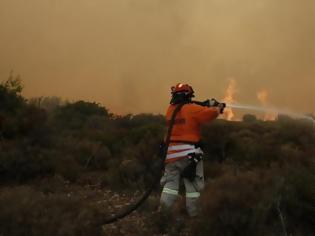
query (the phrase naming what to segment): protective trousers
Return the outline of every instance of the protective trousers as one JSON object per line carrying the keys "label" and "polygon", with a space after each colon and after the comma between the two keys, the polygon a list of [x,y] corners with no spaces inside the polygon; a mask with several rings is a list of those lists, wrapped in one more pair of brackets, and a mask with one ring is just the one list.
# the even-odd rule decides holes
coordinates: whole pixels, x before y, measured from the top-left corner
{"label": "protective trousers", "polygon": [[[166,164],[165,169],[164,175],[161,180],[161,184],[165,186],[164,187],[162,192],[160,201],[162,207],[169,208],[173,206],[176,201],[178,196],[181,177],[182,171],[191,163],[187,157],[186,159],[179,160],[171,163]],[[185,187],[186,193],[186,207],[188,214],[192,217],[197,216],[199,212],[199,202],[200,192],[204,187],[204,181],[203,164],[202,160],[197,163],[196,169],[196,175],[195,180],[191,181],[185,178],[183,179]]]}

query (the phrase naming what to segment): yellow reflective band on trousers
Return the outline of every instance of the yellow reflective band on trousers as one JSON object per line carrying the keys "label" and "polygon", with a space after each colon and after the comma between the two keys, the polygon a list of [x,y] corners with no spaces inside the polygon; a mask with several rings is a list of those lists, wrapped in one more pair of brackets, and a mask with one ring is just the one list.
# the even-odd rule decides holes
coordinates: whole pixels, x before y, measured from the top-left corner
{"label": "yellow reflective band on trousers", "polygon": [[177,190],[173,190],[165,187],[163,189],[163,193],[165,193],[173,195],[178,195],[178,191]]}
{"label": "yellow reflective band on trousers", "polygon": [[200,193],[198,192],[194,192],[190,193],[186,193],[186,197],[189,198],[196,198],[200,197]]}

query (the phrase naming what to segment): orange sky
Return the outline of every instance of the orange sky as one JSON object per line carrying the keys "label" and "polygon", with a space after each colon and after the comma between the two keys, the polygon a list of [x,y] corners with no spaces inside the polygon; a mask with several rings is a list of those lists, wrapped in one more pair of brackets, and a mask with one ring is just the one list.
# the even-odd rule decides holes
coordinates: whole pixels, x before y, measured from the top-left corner
{"label": "orange sky", "polygon": [[170,86],[177,82],[188,82],[194,86],[198,98],[203,99],[214,97],[219,99],[223,97],[230,78],[234,78],[238,84],[237,102],[259,104],[256,93],[263,89],[268,90],[270,103],[276,106],[302,112],[314,112],[315,86],[315,1],[307,0],[135,0],[0,0],[0,80],[6,79],[11,69],[21,76],[25,85],[24,95],[28,97],[39,96],[58,96],[72,100],[81,99],[100,102],[114,112],[146,112],[163,113],[168,102]]}

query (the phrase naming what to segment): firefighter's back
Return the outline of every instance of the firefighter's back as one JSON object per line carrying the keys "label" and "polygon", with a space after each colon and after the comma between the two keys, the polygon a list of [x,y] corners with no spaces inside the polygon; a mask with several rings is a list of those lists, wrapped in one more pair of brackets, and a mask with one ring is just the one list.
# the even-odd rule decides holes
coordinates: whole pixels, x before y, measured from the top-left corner
{"label": "firefighter's back", "polygon": [[[171,137],[171,141],[176,142],[190,142],[195,143],[199,142],[201,138],[200,131],[200,127],[202,124],[215,119],[218,115],[217,109],[213,108],[205,107],[192,103],[188,103],[183,106],[180,111],[177,115],[175,121]],[[166,117],[168,124],[174,111],[177,105],[170,105],[167,111]]]}

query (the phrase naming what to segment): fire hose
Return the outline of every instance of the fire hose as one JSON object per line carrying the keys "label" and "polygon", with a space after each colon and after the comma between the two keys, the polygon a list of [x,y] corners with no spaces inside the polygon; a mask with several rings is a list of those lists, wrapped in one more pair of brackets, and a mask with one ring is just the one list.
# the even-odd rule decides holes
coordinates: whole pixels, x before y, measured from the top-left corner
{"label": "fire hose", "polygon": [[[152,184],[146,191],[139,200],[122,211],[115,215],[109,218],[103,219],[98,222],[97,221],[97,225],[104,225],[113,223],[129,215],[130,214],[142,205],[150,195],[152,192],[155,186],[159,183],[162,176],[163,171],[164,167],[164,163],[167,155],[167,151],[169,146],[172,132],[175,121],[177,115],[181,109],[186,103],[182,103],[177,105],[172,115],[169,125],[168,131],[165,139],[165,143],[162,152],[162,157],[160,160],[159,167],[159,171],[158,175],[154,178],[154,180]],[[204,102],[199,102],[195,101],[191,102],[193,103],[204,106],[212,107],[216,107],[220,106],[221,110],[219,111],[222,113],[226,105],[224,103],[220,103],[215,100],[216,99],[210,99],[212,100],[207,100]]]}

